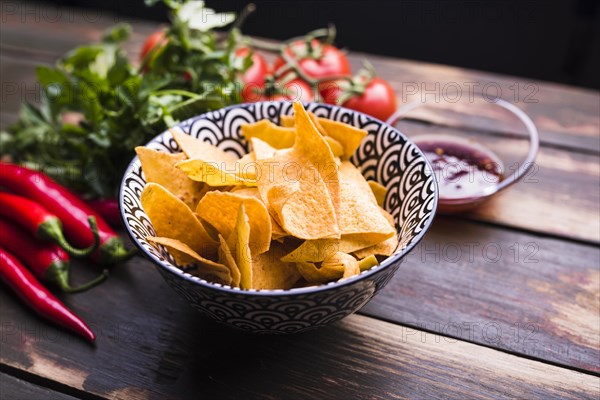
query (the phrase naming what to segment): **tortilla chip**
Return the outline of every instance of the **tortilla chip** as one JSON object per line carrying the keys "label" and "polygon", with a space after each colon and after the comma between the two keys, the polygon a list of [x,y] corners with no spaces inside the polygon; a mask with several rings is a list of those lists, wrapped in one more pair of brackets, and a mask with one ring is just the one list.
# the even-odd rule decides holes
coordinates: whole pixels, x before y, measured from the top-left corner
{"label": "tortilla chip", "polygon": [[251,269],[252,258],[249,244],[250,242],[250,225],[245,210],[244,202],[241,202],[236,217],[236,223],[235,227],[229,236],[226,241],[227,245],[230,250],[236,265],[240,272],[240,287],[243,289],[252,289],[252,267]]}
{"label": "tortilla chip", "polygon": [[299,159],[303,159],[315,166],[319,174],[325,183],[335,210],[337,216],[340,205],[340,186],[338,169],[339,169],[334,156],[326,141],[318,132],[312,120],[300,102],[295,102],[294,104],[296,131],[297,139],[294,145],[293,151]]}
{"label": "tortilla chip", "polygon": [[324,128],[320,122],[318,117],[313,113],[309,111],[307,113],[311,119],[313,123],[319,132],[322,136],[330,136]]}
{"label": "tortilla chip", "polygon": [[297,269],[293,263],[287,263],[280,261],[281,257],[288,251],[281,243],[273,242],[269,251],[256,256],[252,260],[252,288],[257,290],[266,289],[290,289],[300,279],[300,275]]}
{"label": "tortilla chip", "polygon": [[243,156],[236,162],[239,167],[239,176],[244,179],[249,181],[256,180],[257,172],[255,158],[253,153],[248,153]]}
{"label": "tortilla chip", "polygon": [[360,274],[360,269],[358,261],[352,256],[343,252],[335,252],[327,257],[318,268],[314,263],[302,262],[296,264],[298,270],[304,279],[310,282],[325,282],[333,280],[349,278],[349,277]]}
{"label": "tortilla chip", "polygon": [[229,237],[237,225],[236,216],[241,204],[244,204],[246,214],[248,218],[250,226],[250,238],[251,242],[249,244],[253,254],[258,254],[266,252],[269,248],[271,240],[271,219],[265,205],[261,201],[254,197],[245,196],[236,192],[224,192],[214,191],[206,194],[198,204],[196,212],[202,219],[212,225],[219,233],[225,237]]}
{"label": "tortilla chip", "polygon": [[251,138],[258,138],[269,144],[276,149],[290,148],[294,145],[296,133],[294,128],[288,128],[276,125],[267,119],[264,119],[252,124],[242,124],[241,129],[242,134],[249,142]]}
{"label": "tortilla chip", "polygon": [[237,156],[226,152],[211,144],[199,139],[195,138],[176,129],[170,129],[170,132],[179,146],[189,159],[198,159],[205,162],[214,163],[218,165],[224,164],[227,166],[231,166],[235,164],[237,160]]}
{"label": "tortilla chip", "polygon": [[381,213],[374,195],[370,187],[361,173],[354,165],[345,160],[340,167],[340,181],[341,201],[343,205],[338,215],[338,221],[342,235],[355,234],[361,234],[364,240],[369,246],[382,241],[390,237],[396,233],[385,218]]}
{"label": "tortilla chip", "polygon": [[[260,171],[270,171],[259,174],[257,183],[260,194],[270,213],[285,231],[296,237],[304,239],[313,239],[340,236],[335,215],[335,210],[325,183],[309,163],[301,164],[296,156],[287,150],[285,154],[280,153],[273,158],[257,161]],[[285,175],[288,166],[294,166],[299,170],[298,179],[293,181]]]}
{"label": "tortilla chip", "polygon": [[186,158],[185,153],[168,153],[145,147],[138,146],[134,149],[140,160],[146,181],[160,184],[181,200],[193,210],[207,189],[202,183],[193,181],[187,177],[187,175],[175,167],[176,164]]}
{"label": "tortilla chip", "polygon": [[[238,186],[232,189],[232,193],[244,196],[253,197],[262,202],[258,189],[253,187],[252,188],[246,187]],[[290,235],[284,231],[275,218],[270,214],[269,215],[271,222],[271,226],[272,230],[271,237],[272,240],[277,240]],[[257,140],[256,138],[252,140]]]}
{"label": "tortilla chip", "polygon": [[232,187],[231,193],[233,193],[244,196],[249,197],[253,197],[262,202],[259,191],[256,187],[251,187],[237,186],[233,188]]}
{"label": "tortilla chip", "polygon": [[336,140],[328,136],[323,137],[328,144],[331,150],[334,157],[340,157],[344,154],[344,150],[341,144]]}
{"label": "tortilla chip", "polygon": [[253,150],[254,160],[260,160],[264,159],[271,158],[275,155],[276,149],[268,144],[268,143],[258,138],[251,138],[251,141]]}
{"label": "tortilla chip", "polygon": [[[234,163],[232,168],[228,169],[224,163],[207,162],[199,159],[191,159],[178,162],[175,166],[185,173],[189,179],[200,182],[204,182],[211,186],[217,187],[243,185],[246,186],[256,186],[256,180],[243,177],[239,164]],[[256,171],[253,175],[256,176]]]}
{"label": "tortilla chip", "polygon": [[[360,259],[366,258],[371,255],[378,255],[389,256],[393,254],[396,250],[398,246],[398,235],[394,233],[394,235],[382,242],[376,244],[372,246],[359,250],[352,252]],[[386,211],[380,208],[380,212],[388,222],[393,229],[395,225],[394,217]]]}
{"label": "tortilla chip", "polygon": [[359,265],[360,271],[364,271],[369,269],[373,267],[374,266],[379,265],[379,263],[377,259],[374,255],[367,256],[369,257],[364,258],[359,261]]}
{"label": "tortilla chip", "polygon": [[281,116],[280,114],[280,122],[281,126],[291,128],[295,126],[295,121],[293,115],[286,115],[282,114]]}
{"label": "tortilla chip", "polygon": [[[212,239],[187,205],[176,197],[162,186],[155,183],[149,183],[145,187],[141,195],[141,204],[151,221],[157,236],[178,240],[188,246],[197,253],[206,258],[212,258],[216,255],[218,244]],[[184,261],[175,257],[175,261],[180,265]]]}
{"label": "tortilla chip", "polygon": [[344,123],[323,118],[318,118],[319,122],[325,130],[327,135],[338,141],[344,147],[344,159],[349,159],[359,147],[363,139],[367,136],[368,132],[366,130],[360,129]]}
{"label": "tortilla chip", "polygon": [[314,263],[308,262],[300,262],[296,263],[296,267],[301,276],[307,281],[313,283],[323,283],[339,279],[343,276],[344,272],[344,266],[341,265],[333,266],[326,268],[321,268],[317,267]]}
{"label": "tortilla chip", "polygon": [[225,265],[229,270],[231,277],[231,281],[230,285],[235,287],[239,287],[241,279],[241,274],[239,269],[236,263],[232,253],[223,236],[219,235],[218,237],[220,245],[218,251],[219,263]]}
{"label": "tortilla chip", "polygon": [[337,252],[324,259],[321,265],[321,269],[326,268],[332,268],[339,265],[343,266],[344,270],[342,277],[342,279],[351,277],[360,273],[359,263],[352,255],[342,252]]}
{"label": "tortilla chip", "polygon": [[282,258],[282,261],[289,262],[318,262],[322,261],[327,257],[336,252],[355,253],[359,250],[373,246],[373,239],[364,237],[360,234],[354,234],[350,235],[344,235],[339,239],[329,239],[307,240],[303,242],[300,246]]}
{"label": "tortilla chip", "polygon": [[[327,133],[319,121],[318,117],[314,113],[310,112],[307,112],[314,124],[317,129],[322,136],[327,136]],[[281,126],[286,127],[295,127],[295,121],[294,116],[286,115],[280,115],[280,120]]]}
{"label": "tortilla chip", "polygon": [[217,278],[219,282],[228,285],[232,280],[229,269],[224,265],[205,258],[201,256],[184,243],[178,240],[164,237],[154,237],[150,236],[145,238],[151,242],[164,246],[173,257],[180,260],[177,264],[183,265],[194,264],[198,266],[197,270],[189,271],[193,274],[205,279],[208,277],[213,277]]}
{"label": "tortilla chip", "polygon": [[[305,239],[339,238],[339,230],[336,215],[336,205],[339,206],[339,179],[335,160],[327,143],[316,130],[301,103],[295,102],[294,106],[296,113],[297,140],[292,149],[278,150],[272,158],[257,160],[258,168],[260,172],[257,177],[257,184],[260,195],[269,212],[280,224],[285,231],[298,238]],[[333,168],[333,173],[326,170]]]}
{"label": "tortilla chip", "polygon": [[373,180],[368,180],[370,181],[367,181],[372,191],[377,203],[380,207],[383,207],[385,202],[385,198],[387,194],[387,190],[384,186],[377,182]]}

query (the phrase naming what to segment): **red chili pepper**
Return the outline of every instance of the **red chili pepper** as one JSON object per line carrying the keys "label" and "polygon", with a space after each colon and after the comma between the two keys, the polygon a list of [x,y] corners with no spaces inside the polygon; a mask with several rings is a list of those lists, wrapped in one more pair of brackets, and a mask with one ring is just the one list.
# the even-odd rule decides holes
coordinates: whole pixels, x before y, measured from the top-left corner
{"label": "red chili pepper", "polygon": [[119,228],[123,226],[122,225],[118,203],[115,198],[103,198],[99,199],[91,200],[85,202],[99,214],[113,227]]}
{"label": "red chili pepper", "polygon": [[91,342],[95,342],[95,335],[85,323],[72,312],[39,282],[22,264],[13,254],[0,247],[0,278],[31,308],[41,316],[76,333]]}
{"label": "red chili pepper", "polygon": [[69,270],[70,262],[69,255],[56,244],[48,242],[44,242],[30,235],[19,226],[12,224],[7,220],[0,218],[0,245],[23,261],[32,271],[38,278],[56,284],[63,292],[79,292],[90,288],[100,283],[106,279],[107,276],[105,272],[97,278],[87,283],[77,287],[71,287],[69,283]]}
{"label": "red chili pepper", "polygon": [[89,215],[95,216],[100,237],[100,245],[93,256],[94,260],[104,263],[114,263],[123,261],[129,258],[134,254],[134,250],[130,251],[126,249],[121,239],[99,215],[89,207],[80,199],[65,188],[41,172],[32,170],[13,164],[2,162],[0,166],[0,186],[4,186],[15,192],[42,204],[61,220],[68,238],[80,246],[90,246],[94,239],[92,233],[88,228],[86,220]]}
{"label": "red chili pepper", "polygon": [[97,249],[99,242],[99,235],[94,216],[90,216],[88,220],[89,226],[87,228],[92,236],[92,243],[87,248],[81,249],[75,248],[68,243],[64,236],[61,221],[42,206],[34,201],[20,196],[5,192],[0,192],[0,216],[3,216],[14,221],[22,226],[37,238],[54,242],[70,254],[77,257],[81,257],[86,256],[92,253]]}

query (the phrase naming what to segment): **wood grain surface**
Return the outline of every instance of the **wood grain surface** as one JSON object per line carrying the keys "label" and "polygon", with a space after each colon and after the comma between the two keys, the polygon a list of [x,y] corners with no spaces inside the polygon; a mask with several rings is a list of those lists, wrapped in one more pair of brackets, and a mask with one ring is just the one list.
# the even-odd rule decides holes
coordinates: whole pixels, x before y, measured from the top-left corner
{"label": "wood grain surface", "polygon": [[65,394],[51,390],[11,376],[4,373],[0,373],[0,400],[14,400],[25,399],[32,400],[41,399],[64,400],[74,400],[75,398]]}
{"label": "wood grain surface", "polygon": [[[451,338],[358,315],[352,316],[335,325],[303,334],[273,337],[244,334],[203,319],[171,290],[149,263],[138,260],[113,271],[113,277],[104,285],[85,293],[65,297],[65,301],[95,328],[98,338],[96,346],[91,346],[79,339],[40,321],[3,289],[1,295],[0,321],[2,345],[0,364],[33,376],[58,382],[79,396],[91,395],[114,399],[227,398],[435,398],[476,398],[507,397],[530,398],[597,398],[600,378],[531,360]],[[79,265],[79,278],[84,280],[82,268],[94,269]]]}
{"label": "wood grain surface", "polygon": [[585,245],[547,238],[450,218],[437,217],[432,228],[423,241],[406,258],[396,275],[382,293],[375,297],[361,312],[376,317],[501,349],[535,358],[600,373],[600,315],[600,251],[597,246]]}

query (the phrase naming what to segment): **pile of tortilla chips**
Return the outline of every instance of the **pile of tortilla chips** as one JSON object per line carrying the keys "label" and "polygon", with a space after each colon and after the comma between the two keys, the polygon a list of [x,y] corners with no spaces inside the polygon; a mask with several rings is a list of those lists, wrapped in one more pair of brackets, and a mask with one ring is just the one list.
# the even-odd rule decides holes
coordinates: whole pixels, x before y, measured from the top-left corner
{"label": "pile of tortilla chips", "polygon": [[172,130],[173,137],[184,152],[171,154],[144,147],[136,148],[147,183],[141,195],[142,205],[152,223],[157,236],[146,238],[153,243],[165,247],[179,266],[191,266],[189,272],[207,280],[244,289],[285,289],[348,278],[378,264],[377,256],[389,256],[395,251],[398,241],[393,219],[381,206],[385,197],[385,188],[375,182],[367,182],[359,170],[348,161],[368,132],[343,123],[315,117],[298,102],[294,104],[294,116],[281,116],[282,127],[265,120],[241,126],[242,134],[249,141],[252,151],[241,159],[180,131]]}

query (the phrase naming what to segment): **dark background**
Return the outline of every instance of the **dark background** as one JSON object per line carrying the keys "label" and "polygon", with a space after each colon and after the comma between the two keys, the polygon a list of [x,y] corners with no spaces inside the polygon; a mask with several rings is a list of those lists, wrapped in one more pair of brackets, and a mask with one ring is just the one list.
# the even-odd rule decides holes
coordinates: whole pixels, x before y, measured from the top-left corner
{"label": "dark background", "polygon": [[[600,0],[516,1],[449,0],[373,1],[272,1],[256,0],[257,9],[244,24],[243,31],[247,34],[283,40],[335,22],[338,32],[336,44],[351,50],[458,66],[600,89]],[[144,5],[142,0],[65,0],[51,2],[72,6],[100,8],[131,17],[167,21],[167,10],[162,4],[149,8]],[[206,0],[207,5],[219,11],[240,11],[250,1],[230,0]]]}

